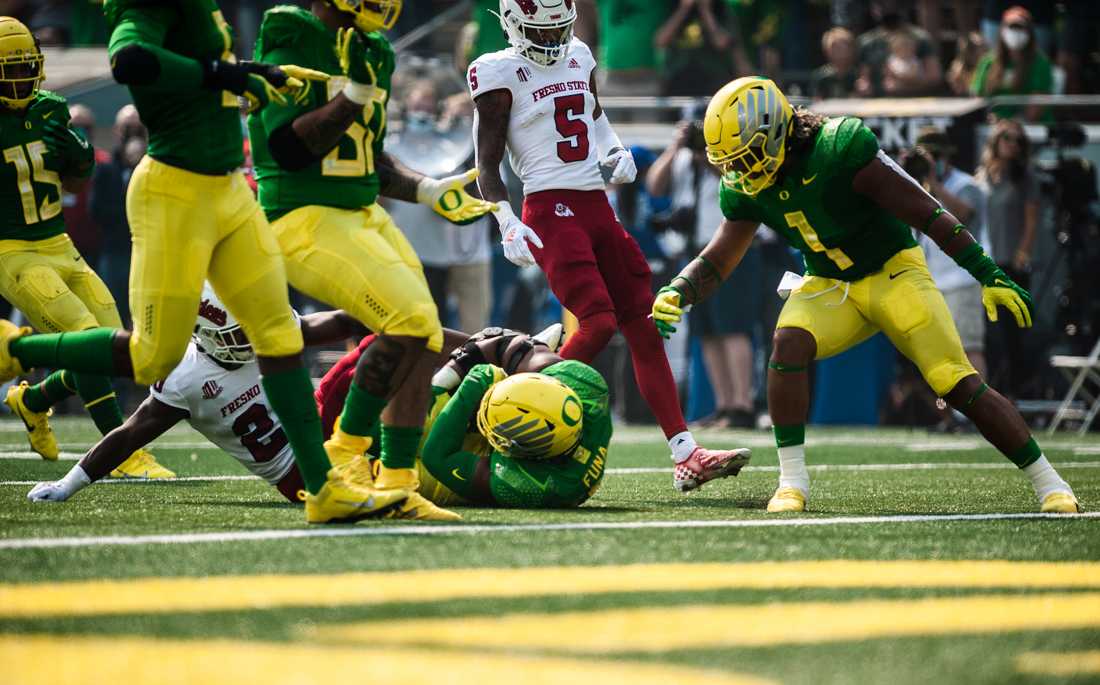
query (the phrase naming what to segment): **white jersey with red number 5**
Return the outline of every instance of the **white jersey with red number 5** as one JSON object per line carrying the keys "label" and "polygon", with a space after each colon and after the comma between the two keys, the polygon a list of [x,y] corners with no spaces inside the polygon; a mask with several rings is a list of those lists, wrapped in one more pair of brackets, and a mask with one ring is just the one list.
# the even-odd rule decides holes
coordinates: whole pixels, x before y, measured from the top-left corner
{"label": "white jersey with red number 5", "polygon": [[252,361],[232,370],[221,367],[197,348],[192,341],[181,361],[168,377],[149,388],[151,396],[162,403],[189,412],[188,422],[215,445],[232,456],[252,473],[272,484],[277,484],[294,464],[293,453],[278,418],[269,408],[262,386],[257,361]]}
{"label": "white jersey with red number 5", "polygon": [[[571,190],[603,190],[605,186],[598,164],[600,155],[594,138],[594,119],[595,97],[590,91],[590,77],[597,63],[587,45],[574,37],[566,56],[552,67],[540,67],[525,59],[511,48],[483,55],[472,63],[468,71],[468,84],[473,98],[495,90],[509,90],[512,97],[511,112],[507,135],[507,146],[512,167],[523,183],[525,194],[552,189]],[[475,115],[474,132],[476,137],[479,124]]]}

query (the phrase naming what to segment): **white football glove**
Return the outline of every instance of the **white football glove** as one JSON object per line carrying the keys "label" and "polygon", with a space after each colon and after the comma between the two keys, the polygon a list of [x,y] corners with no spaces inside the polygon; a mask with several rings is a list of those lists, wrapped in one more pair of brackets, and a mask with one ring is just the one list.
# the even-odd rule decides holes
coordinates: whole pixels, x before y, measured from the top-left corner
{"label": "white football glove", "polygon": [[34,486],[27,495],[27,499],[31,502],[62,502],[67,500],[72,494],[62,481],[51,481],[47,482],[41,482]]}
{"label": "white football glove", "polygon": [[627,150],[623,148],[617,148],[610,151],[609,156],[600,162],[601,166],[612,169],[609,180],[613,184],[626,184],[631,183],[636,179],[637,170],[635,162],[631,153]]}
{"label": "white football glove", "polygon": [[532,266],[536,265],[536,261],[532,253],[528,242],[541,249],[544,245],[537,234],[517,217],[506,202],[500,202],[497,210],[493,212],[498,221],[502,239],[501,243],[506,257],[511,263],[521,267]]}

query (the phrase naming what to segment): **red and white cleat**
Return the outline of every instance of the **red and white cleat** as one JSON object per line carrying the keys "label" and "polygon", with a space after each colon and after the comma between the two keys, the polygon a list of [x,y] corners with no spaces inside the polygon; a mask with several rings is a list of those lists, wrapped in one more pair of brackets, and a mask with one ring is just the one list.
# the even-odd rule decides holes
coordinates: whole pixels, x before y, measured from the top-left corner
{"label": "red and white cleat", "polygon": [[674,488],[681,492],[689,492],[698,488],[708,481],[738,475],[739,471],[748,463],[751,457],[751,449],[743,448],[731,450],[710,450],[697,446],[686,460],[675,465],[673,477]]}

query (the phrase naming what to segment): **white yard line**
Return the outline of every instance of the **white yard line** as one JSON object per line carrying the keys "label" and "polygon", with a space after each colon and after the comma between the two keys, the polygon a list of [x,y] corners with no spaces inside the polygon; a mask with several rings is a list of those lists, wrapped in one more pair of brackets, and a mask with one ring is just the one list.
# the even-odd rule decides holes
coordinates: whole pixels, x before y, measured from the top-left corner
{"label": "white yard line", "polygon": [[0,550],[75,548],[161,544],[171,545],[228,542],[266,541],[309,538],[374,536],[397,537],[434,535],[438,536],[530,532],[709,528],[801,527],[942,522],[982,522],[987,521],[1053,519],[1072,521],[1100,518],[1100,511],[1073,516],[1033,513],[995,514],[921,515],[729,520],[643,521],[491,525],[401,525],[390,527],[340,527],[322,528],[124,536],[0,539]]}

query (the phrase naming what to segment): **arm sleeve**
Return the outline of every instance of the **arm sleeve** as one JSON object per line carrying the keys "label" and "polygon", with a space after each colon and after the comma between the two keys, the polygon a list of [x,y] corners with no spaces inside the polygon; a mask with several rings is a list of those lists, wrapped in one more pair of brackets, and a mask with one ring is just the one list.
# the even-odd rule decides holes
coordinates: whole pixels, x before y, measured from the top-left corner
{"label": "arm sleeve", "polygon": [[185,395],[182,391],[180,374],[173,372],[166,378],[150,386],[150,396],[164,404],[174,408],[189,412],[189,405]]}
{"label": "arm sleeve", "polygon": [[467,83],[470,89],[471,97],[475,99],[482,94],[496,90],[510,90],[509,84],[495,63],[487,60],[477,59],[469,68],[467,74]]}
{"label": "arm sleeve", "polygon": [[187,89],[200,90],[203,84],[203,69],[198,61],[177,54],[161,47],[175,16],[175,8],[144,6],[125,9],[112,31],[108,48],[113,71],[117,71],[119,59],[124,59],[127,52],[143,51],[142,60],[152,59],[148,73],[144,74],[141,85],[169,88],[174,90]]}
{"label": "arm sleeve", "polygon": [[850,118],[842,122],[838,128],[837,134],[839,151],[839,161],[850,171],[854,172],[860,170],[872,161],[878,154],[880,147],[874,133],[858,119]]}

